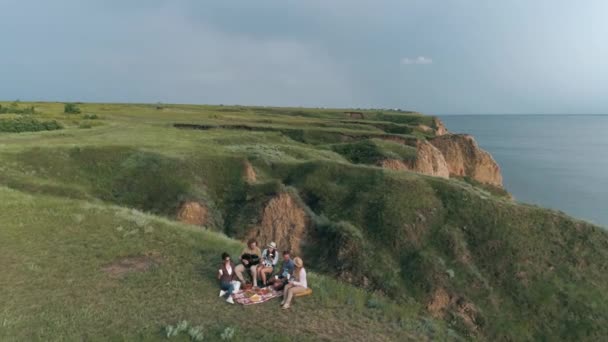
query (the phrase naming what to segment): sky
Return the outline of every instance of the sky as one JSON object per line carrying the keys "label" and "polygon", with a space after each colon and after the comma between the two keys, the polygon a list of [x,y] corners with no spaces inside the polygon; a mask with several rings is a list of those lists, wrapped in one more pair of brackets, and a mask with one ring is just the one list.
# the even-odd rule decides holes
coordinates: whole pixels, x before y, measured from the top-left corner
{"label": "sky", "polygon": [[147,102],[365,108],[400,108],[432,114],[553,114],[608,114],[608,0],[519,0],[499,1],[477,0],[241,0],[222,1],[188,0],[37,0],[0,0],[0,100],[15,100],[110,102]]}

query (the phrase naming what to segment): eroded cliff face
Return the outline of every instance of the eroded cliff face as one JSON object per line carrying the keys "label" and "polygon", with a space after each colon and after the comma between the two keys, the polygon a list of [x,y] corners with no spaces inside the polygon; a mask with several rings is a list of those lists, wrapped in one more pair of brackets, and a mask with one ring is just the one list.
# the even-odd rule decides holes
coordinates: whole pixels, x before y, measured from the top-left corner
{"label": "eroded cliff face", "polygon": [[436,147],[443,154],[451,176],[469,177],[481,183],[502,187],[502,177],[499,166],[490,154],[480,148],[475,140],[471,135],[463,134],[445,134],[432,139],[430,143]]}
{"label": "eroded cliff face", "polygon": [[420,140],[417,144],[417,151],[416,158],[413,162],[409,162],[410,170],[429,175],[444,178],[449,178],[449,169],[443,154],[434,146],[426,140]]}
{"label": "eroded cliff face", "polygon": [[197,202],[191,201],[189,202],[184,202],[179,208],[177,215],[177,220],[183,223],[189,224],[193,225],[204,226],[208,223],[208,208],[204,204]]}
{"label": "eroded cliff face", "polygon": [[295,255],[299,255],[302,242],[307,232],[310,220],[303,208],[287,193],[280,193],[268,202],[263,210],[260,224],[249,232],[248,238],[256,238],[260,244],[266,244],[272,241],[276,242],[280,250],[291,250]]}
{"label": "eroded cliff face", "polygon": [[425,140],[419,140],[416,145],[417,150],[415,159],[409,161],[405,161],[394,159],[389,159],[381,161],[379,165],[384,168],[395,170],[405,171],[406,170],[428,175],[449,179],[449,170],[446,162],[441,152],[429,142]]}
{"label": "eroded cliff face", "polygon": [[447,129],[441,120],[437,118],[433,118],[433,123],[435,131],[435,135],[438,136],[442,136],[448,134],[448,130]]}

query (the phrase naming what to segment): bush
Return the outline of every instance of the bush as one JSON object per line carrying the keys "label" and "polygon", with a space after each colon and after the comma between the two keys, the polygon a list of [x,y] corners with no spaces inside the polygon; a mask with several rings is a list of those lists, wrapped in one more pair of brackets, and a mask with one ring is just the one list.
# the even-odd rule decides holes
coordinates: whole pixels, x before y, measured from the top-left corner
{"label": "bush", "polygon": [[72,103],[65,103],[64,106],[64,113],[69,114],[77,114],[81,113],[81,111],[79,107],[76,104]]}
{"label": "bush", "polygon": [[9,106],[8,107],[0,105],[0,114],[5,114],[9,113],[16,114],[34,114],[35,112],[35,108],[34,106],[30,106],[25,108],[20,108],[18,104],[19,103],[14,102]]}
{"label": "bush", "polygon": [[13,132],[11,133],[29,132],[46,131],[62,129],[63,127],[58,122],[54,120],[50,121],[40,121],[35,119],[29,118],[15,118],[17,119],[0,120],[0,132]]}
{"label": "bush", "polygon": [[85,119],[90,120],[95,120],[99,119],[99,116],[95,114],[86,114],[82,117]]}

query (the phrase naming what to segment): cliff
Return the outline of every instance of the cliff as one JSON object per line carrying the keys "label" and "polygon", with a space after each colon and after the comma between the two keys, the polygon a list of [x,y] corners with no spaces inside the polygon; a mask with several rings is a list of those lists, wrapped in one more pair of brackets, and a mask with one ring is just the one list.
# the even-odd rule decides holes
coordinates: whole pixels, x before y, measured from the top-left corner
{"label": "cliff", "polygon": [[[458,177],[468,177],[480,183],[499,187],[503,186],[500,167],[489,153],[479,147],[473,136],[464,134],[450,134],[439,118],[433,118],[432,123],[433,129],[425,125],[420,126],[420,131],[433,135],[427,139],[421,138],[414,142],[415,148],[414,156],[401,159],[389,158],[379,160],[377,164],[382,167],[395,170],[410,171],[443,178]],[[405,145],[413,144],[406,140],[392,140]]]}
{"label": "cliff", "polygon": [[479,147],[473,136],[464,134],[446,134],[430,140],[431,144],[437,148],[443,154],[451,176],[465,177],[469,177],[479,182],[496,186],[501,187],[503,186],[501,171],[499,166],[490,154]]}

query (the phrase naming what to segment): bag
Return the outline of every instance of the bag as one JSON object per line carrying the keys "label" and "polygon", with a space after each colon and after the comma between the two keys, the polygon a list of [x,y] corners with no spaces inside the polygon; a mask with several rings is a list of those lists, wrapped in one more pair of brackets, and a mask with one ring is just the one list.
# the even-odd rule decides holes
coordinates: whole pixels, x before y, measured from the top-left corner
{"label": "bag", "polygon": [[240,289],[241,285],[240,281],[237,281],[235,280],[231,282],[233,286],[234,290],[233,292],[238,292]]}

